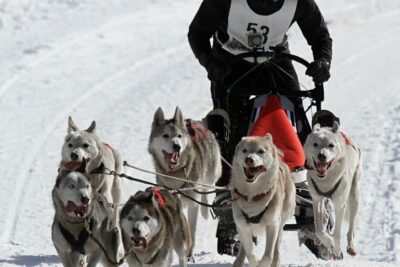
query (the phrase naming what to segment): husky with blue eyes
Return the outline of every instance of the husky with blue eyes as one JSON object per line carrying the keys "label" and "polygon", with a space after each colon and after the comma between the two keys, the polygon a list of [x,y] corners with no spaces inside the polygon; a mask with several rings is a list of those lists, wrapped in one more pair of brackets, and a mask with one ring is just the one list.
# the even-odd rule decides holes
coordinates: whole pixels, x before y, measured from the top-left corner
{"label": "husky with blue eyes", "polygon": [[[119,257],[118,250],[122,243],[114,216],[114,211],[108,204],[104,197],[96,192],[92,187],[86,174],[86,162],[84,159],[81,164],[77,169],[72,171],[64,170],[60,171],[52,192],[52,197],[55,210],[55,214],[52,229],[52,239],[62,264],[66,267],[72,267],[81,266],[94,267],[100,262],[105,266],[114,266],[113,263],[117,262]],[[95,238],[104,247],[104,251],[94,239]]]}
{"label": "husky with blue eyes", "polygon": [[187,266],[187,260],[192,258],[192,244],[188,224],[185,216],[184,216],[179,198],[164,189],[154,188],[148,188],[145,192],[140,191],[130,198],[121,211],[120,224],[125,251],[128,255],[127,260],[130,267],[141,267],[148,266],[167,267],[171,266],[173,258],[173,251],[175,251],[179,258],[179,267]]}
{"label": "husky with blue eyes", "polygon": [[[118,151],[113,147],[100,141],[99,137],[96,134],[96,124],[94,120],[87,130],[80,130],[73,121],[71,117],[69,117],[68,124],[68,131],[62,149],[62,159],[60,165],[60,170],[73,170],[80,166],[83,158],[87,159],[87,173],[99,168],[102,164],[109,169],[121,174],[123,167],[122,158]],[[104,195],[108,202],[116,205],[120,204],[121,194],[121,179],[113,175],[101,174],[89,174],[89,179],[93,189],[94,190]]]}

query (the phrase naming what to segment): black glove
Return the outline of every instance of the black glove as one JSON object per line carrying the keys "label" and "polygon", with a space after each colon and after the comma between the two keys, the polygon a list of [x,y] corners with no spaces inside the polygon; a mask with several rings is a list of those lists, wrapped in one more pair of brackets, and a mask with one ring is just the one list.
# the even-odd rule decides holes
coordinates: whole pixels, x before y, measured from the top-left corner
{"label": "black glove", "polygon": [[322,83],[327,81],[330,77],[330,63],[326,61],[320,60],[315,60],[317,61],[312,62],[306,71],[306,75],[307,75],[312,77],[314,82],[318,83]]}
{"label": "black glove", "polygon": [[211,58],[207,64],[206,69],[208,73],[208,79],[215,82],[222,83],[225,78],[230,74],[231,70],[230,66],[227,64],[221,61],[214,58]]}

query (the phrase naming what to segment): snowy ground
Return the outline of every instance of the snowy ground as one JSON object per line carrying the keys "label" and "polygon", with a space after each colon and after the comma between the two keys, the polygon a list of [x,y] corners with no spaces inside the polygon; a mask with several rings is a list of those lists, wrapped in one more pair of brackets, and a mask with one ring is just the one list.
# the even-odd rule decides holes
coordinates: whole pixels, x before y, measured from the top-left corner
{"label": "snowy ground", "polygon": [[[0,149],[2,177],[0,183],[0,266],[60,266],[50,236],[53,212],[50,194],[55,178],[68,116],[72,115],[79,126],[86,127],[96,119],[100,137],[120,150],[130,163],[147,168],[153,168],[146,149],[149,128],[154,111],[161,105],[170,116],[175,106],[180,105],[186,117],[200,118],[210,109],[211,105],[205,72],[198,64],[191,52],[186,39],[187,28],[200,2],[183,0],[150,0],[146,1],[114,0],[91,1],[87,0],[0,0]],[[299,248],[294,233],[285,233],[282,245],[282,264],[288,266],[398,266],[400,262],[400,102],[398,71],[400,67],[397,45],[400,41],[400,2],[388,0],[318,0],[319,4],[328,22],[334,41],[334,56],[331,81],[326,85],[326,100],[323,107],[334,110],[341,119],[344,131],[362,147],[365,164],[365,176],[362,182],[362,202],[356,236],[359,256],[352,260],[345,254],[345,261],[328,263],[316,260],[305,248]],[[198,232],[198,243],[195,250],[197,266],[229,266],[234,258],[217,255],[215,235],[216,222],[200,220]],[[291,47],[293,52],[310,59],[310,50],[295,28],[291,35]],[[144,186],[127,181],[124,186],[125,198]],[[134,172],[129,172],[136,176],[153,179],[150,175]]]}

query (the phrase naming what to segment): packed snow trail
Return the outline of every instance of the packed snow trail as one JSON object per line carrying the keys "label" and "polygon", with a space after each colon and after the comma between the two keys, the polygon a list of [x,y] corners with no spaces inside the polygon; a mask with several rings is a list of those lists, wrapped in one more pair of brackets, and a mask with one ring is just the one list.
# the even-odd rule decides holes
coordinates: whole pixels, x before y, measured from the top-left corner
{"label": "packed snow trail", "polygon": [[[211,106],[207,76],[192,54],[186,39],[187,28],[201,1],[169,0],[148,1],[106,0],[97,2],[70,0],[10,1],[0,0],[0,16],[3,26],[0,30],[0,49],[2,56],[0,63],[0,135],[3,141],[0,145],[0,160],[3,164],[0,182],[0,266],[60,266],[50,235],[53,211],[50,193],[55,180],[63,139],[66,133],[68,115],[72,115],[79,127],[85,128],[96,119],[100,138],[120,150],[127,161],[144,168],[152,169],[152,164],[147,152],[147,141],[154,112],[160,106],[170,115],[178,104],[186,117],[202,118]],[[338,1],[319,0],[319,4],[328,22],[334,41],[334,57],[332,65],[332,78],[326,86],[326,100],[323,107],[333,110],[341,119],[343,129],[362,148],[365,168],[356,238],[359,256],[352,260],[345,254],[345,261],[329,263],[319,261],[303,247],[299,248],[295,233],[284,233],[281,251],[283,266],[394,266],[400,263],[400,196],[400,132],[399,57],[395,44],[400,42],[400,2],[385,0],[372,0]],[[234,258],[217,254],[215,237],[216,221],[200,219],[197,233],[196,266],[230,266]],[[311,59],[311,51],[296,28],[291,34],[291,48],[294,53]],[[124,185],[125,198],[146,186],[126,181]],[[128,170],[129,174],[153,180],[152,176]],[[345,230],[342,246],[346,245]]]}

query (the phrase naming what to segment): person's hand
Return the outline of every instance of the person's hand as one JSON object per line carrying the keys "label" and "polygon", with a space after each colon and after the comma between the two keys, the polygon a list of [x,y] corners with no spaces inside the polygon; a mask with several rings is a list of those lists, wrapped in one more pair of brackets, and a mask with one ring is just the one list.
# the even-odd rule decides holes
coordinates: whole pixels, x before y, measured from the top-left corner
{"label": "person's hand", "polygon": [[317,61],[312,62],[306,71],[306,75],[307,75],[312,77],[314,82],[318,83],[322,83],[327,81],[330,77],[330,63],[326,61],[320,60],[315,60]]}
{"label": "person's hand", "polygon": [[206,69],[208,73],[208,79],[212,81],[221,83],[228,76],[231,71],[231,69],[229,65],[214,58],[211,58],[208,63],[206,67]]}

